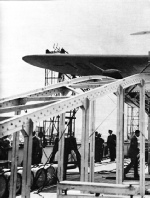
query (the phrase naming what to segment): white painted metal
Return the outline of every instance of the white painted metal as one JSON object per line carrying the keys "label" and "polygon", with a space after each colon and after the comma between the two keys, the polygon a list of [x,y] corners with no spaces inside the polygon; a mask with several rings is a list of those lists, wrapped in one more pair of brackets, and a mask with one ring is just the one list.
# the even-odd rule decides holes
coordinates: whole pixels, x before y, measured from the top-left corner
{"label": "white painted metal", "polygon": [[141,197],[144,197],[145,193],[145,84],[144,80],[141,80],[140,89],[140,118],[139,122],[140,136],[140,193]]}
{"label": "white painted metal", "polygon": [[[13,118],[0,122],[0,137],[14,133],[21,130],[26,126],[30,119],[34,122],[38,122],[44,120],[48,118],[62,114],[62,124],[61,129],[63,132],[64,126],[64,113],[77,107],[83,107],[83,122],[82,131],[83,135],[82,138],[81,161],[81,181],[88,181],[88,150],[89,144],[88,146],[89,128],[89,102],[93,101],[110,93],[117,92],[119,86],[123,88],[120,89],[122,90],[132,85],[135,85],[141,83],[140,94],[140,129],[143,134],[144,130],[144,123],[145,101],[145,86],[143,82],[150,83],[150,74],[138,74],[124,79],[118,80],[86,92],[75,96],[71,98],[64,99],[63,101],[56,102],[56,103],[45,106],[34,112],[21,116],[17,116]],[[94,77],[89,77],[83,78],[79,79],[74,79],[70,82],[63,82],[56,85],[52,85],[43,89],[26,94],[22,95],[23,101],[25,97],[35,97],[49,95],[60,92],[62,93],[62,95],[70,90],[73,91],[69,86],[72,84],[80,82],[87,80],[94,79]],[[145,154],[145,136],[141,134],[140,145],[141,151],[140,164],[141,168],[140,169],[140,192],[142,196],[144,196],[145,190],[145,176],[144,172],[145,168],[145,158],[144,160]],[[122,122],[123,110],[123,94],[120,90],[120,96],[118,108],[120,109],[118,115],[119,118]],[[1,105],[13,105],[15,102],[15,105],[19,105],[21,101],[18,101],[19,97],[8,100],[1,100]],[[123,127],[123,122],[120,123],[122,124],[118,125],[119,141],[119,145],[122,146],[122,137],[121,130]],[[119,162],[122,167],[122,155],[120,151],[119,156]],[[63,154],[61,154],[60,164],[60,168],[63,164],[62,159]],[[29,171],[30,161],[28,158],[28,168],[25,169]],[[122,177],[118,177],[118,182],[122,182]],[[60,170],[61,180],[62,176],[63,169]],[[25,187],[22,193],[26,193]],[[63,143],[60,148],[64,148]],[[30,134],[27,129],[27,134]],[[29,143],[30,147],[31,150],[31,143]],[[120,168],[120,172],[122,176],[122,173]],[[119,175],[119,169],[117,173]],[[31,158],[31,152],[30,155]]]}
{"label": "white painted metal", "polygon": [[15,198],[16,196],[16,189],[17,173],[17,160],[18,156],[19,140],[19,132],[17,132],[13,134],[13,139],[12,154],[11,169],[10,184],[9,198]]}
{"label": "white painted metal", "polygon": [[88,142],[89,138],[89,101],[86,97],[85,99],[82,110],[82,132],[81,149],[81,173],[80,180],[82,181],[86,181],[87,183],[88,179],[88,158],[89,144],[89,140]]}
{"label": "white painted metal", "polygon": [[[19,143],[19,132],[17,132],[13,134],[13,142],[12,149],[11,164],[11,169],[10,184],[9,198],[15,198],[16,196],[16,192],[17,176],[17,163],[18,159]],[[20,111],[16,111],[15,114],[15,115],[19,115],[20,113]]]}
{"label": "white painted metal", "polygon": [[116,183],[118,184],[122,184],[123,180],[124,164],[124,91],[122,87],[120,86],[119,86],[117,94],[117,134],[116,132],[117,139],[117,143],[116,154],[117,156],[116,161],[117,159],[116,166]]}
{"label": "white painted metal", "polygon": [[60,128],[59,133],[59,141],[58,146],[59,144],[58,149],[58,176],[57,174],[59,181],[63,181],[64,171],[64,146],[65,142],[64,144],[65,138],[65,113],[64,113],[60,115],[60,123],[59,130]]}
{"label": "white painted metal", "polygon": [[74,84],[79,83],[90,80],[96,79],[103,81],[107,83],[108,82],[112,82],[115,80],[112,78],[101,76],[83,76],[85,77],[81,77],[66,81],[60,82],[60,83],[47,86],[21,94],[16,95],[11,97],[0,99],[0,106],[3,107],[13,106],[18,105],[18,101],[20,105],[23,104],[24,104],[28,101],[30,97],[41,97],[53,95],[59,93],[61,93],[61,88],[64,87],[65,87],[69,90],[76,93],[78,92],[70,87],[70,86]]}
{"label": "white painted metal", "polygon": [[[98,193],[102,194],[104,198],[106,194],[106,198],[109,193],[112,197],[116,197],[115,194],[119,195],[123,197],[126,195],[130,196],[135,195],[137,195],[139,191],[139,187],[137,185],[127,184],[116,184],[104,183],[88,182],[70,181],[63,181],[58,184],[58,189],[65,190],[70,191],[68,190],[73,190],[75,195],[76,195],[76,198],[79,198],[80,196],[80,194],[75,192],[76,190],[84,192],[86,191],[87,192],[85,197],[89,197],[88,195],[91,193]],[[70,195],[70,194],[68,192],[68,198],[72,197]],[[84,193],[81,193],[81,197],[83,194]],[[58,196],[59,198],[59,195]]]}
{"label": "white painted metal", "polygon": [[43,106],[45,106],[49,104],[51,104],[55,102],[56,102],[56,100],[54,101],[52,100],[48,102],[43,102],[32,104],[20,105],[3,108],[0,108],[0,113],[10,113],[11,112],[25,110],[30,109],[39,108]]}
{"label": "white painted metal", "polygon": [[124,79],[118,80],[109,84],[99,87],[81,94],[77,95],[72,98],[64,99],[63,101],[57,102],[54,104],[47,105],[46,107],[43,107],[36,111],[32,113],[27,113],[26,115],[22,116],[18,116],[17,118],[13,118],[0,122],[0,137],[2,136],[11,134],[16,131],[21,130],[22,126],[23,125],[30,119],[34,120],[32,121],[34,122],[38,122],[60,114],[73,109],[77,107],[82,106],[84,100],[87,98],[90,100],[94,100],[97,98],[102,97],[110,93],[116,92],[120,84],[123,88],[123,89],[136,84],[140,83],[141,80],[144,79],[146,83],[150,83],[150,74],[138,74]]}
{"label": "white painted metal", "polygon": [[22,188],[21,197],[24,198],[30,198],[31,182],[31,165],[32,149],[32,136],[33,128],[33,124],[32,120],[29,120],[25,127],[24,128],[23,130],[22,128],[22,133],[24,136],[24,148],[23,163],[23,167],[22,184]]}
{"label": "white painted metal", "polygon": [[90,175],[89,180],[90,182],[94,182],[94,164],[95,148],[95,115],[96,105],[96,101],[91,101],[90,104],[91,109],[89,110],[91,110],[90,117],[90,127],[91,125],[90,130]]}

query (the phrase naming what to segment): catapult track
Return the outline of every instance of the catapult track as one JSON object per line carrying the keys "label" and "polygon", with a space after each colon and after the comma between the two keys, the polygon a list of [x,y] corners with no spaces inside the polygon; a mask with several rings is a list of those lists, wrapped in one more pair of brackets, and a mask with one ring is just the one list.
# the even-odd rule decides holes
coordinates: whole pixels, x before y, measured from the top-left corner
{"label": "catapult track", "polygon": [[[39,122],[51,117],[55,116],[70,110],[77,107],[83,106],[86,99],[92,101],[96,99],[104,96],[110,93],[118,92],[117,91],[120,85],[124,89],[133,85],[140,84],[144,79],[145,83],[149,83],[150,81],[150,75],[148,74],[138,74],[136,75],[119,80],[109,83],[109,80],[107,82],[110,84],[106,84],[100,87],[96,86],[100,86],[100,84],[96,85],[91,85],[87,83],[86,87],[90,88],[94,86],[97,87],[97,88],[91,90],[84,93],[75,95],[70,97],[66,99],[58,98],[59,101],[55,102],[52,104],[47,105],[32,113],[27,113],[26,115],[20,116],[22,115],[15,117],[17,118],[13,118],[0,122],[0,136],[8,135],[20,130],[22,130],[23,126],[27,123],[30,118],[34,122]],[[1,110],[1,109],[4,105],[4,107],[13,106],[11,111],[15,111],[22,110],[20,105],[19,102],[24,103],[27,101],[30,101],[30,98],[35,97],[46,96],[58,93],[63,93],[61,94],[65,95],[65,92],[71,91],[75,92],[75,90],[72,90],[73,85],[80,87],[81,86],[76,83],[82,82],[84,80],[89,80],[93,78],[91,77],[83,78],[83,76],[79,82],[79,79],[75,80],[73,80],[69,83],[67,82],[63,82],[59,84],[46,87],[46,88],[41,89],[28,93],[25,94],[27,95],[19,95],[19,97],[13,98],[5,99],[1,101],[0,102],[1,105],[0,111],[5,112]],[[16,104],[16,107],[14,107],[14,104]]]}
{"label": "catapult track", "polygon": [[[83,156],[83,161],[81,157],[81,177],[82,181],[87,181],[86,171],[88,167],[87,162],[88,135],[89,129],[88,125],[90,121],[92,124],[92,130],[94,130],[94,116],[91,122],[89,116],[90,112],[89,106],[91,105],[91,114],[94,115],[94,106],[95,106],[94,101],[99,98],[111,93],[117,93],[118,101],[117,112],[118,122],[117,126],[118,130],[118,143],[119,148],[122,148],[123,143],[121,139],[122,137],[123,123],[122,125],[123,109],[123,100],[124,102],[123,93],[124,89],[134,85],[139,85],[140,91],[140,111],[141,115],[140,126],[140,130],[144,132],[144,126],[143,122],[145,110],[145,85],[148,85],[150,82],[150,74],[138,74],[120,80],[116,80],[104,77],[94,76],[83,77],[64,82],[59,83],[55,85],[47,86],[47,87],[9,98],[0,100],[0,106],[1,104],[0,113],[9,112],[17,112],[28,108],[26,102],[31,101],[44,101],[49,100],[49,104],[45,102],[42,103],[37,106],[31,105],[29,108],[40,108],[34,112],[23,115],[16,114],[14,118],[7,119],[0,122],[0,137],[7,135],[14,134],[13,152],[14,156],[11,169],[14,173],[11,180],[10,184],[11,188],[10,195],[11,193],[13,198],[15,189],[14,187],[15,183],[13,179],[16,173],[16,164],[15,162],[17,150],[17,144],[18,138],[16,132],[21,131],[24,135],[25,139],[24,162],[24,170],[22,190],[22,198],[26,195],[30,196],[29,180],[30,176],[31,155],[32,137],[33,122],[39,122],[50,118],[55,116],[60,115],[61,134],[64,129],[64,116],[65,112],[73,109],[79,107],[83,108],[83,114],[82,141],[83,147],[81,156]],[[144,171],[144,163],[143,155],[145,154],[144,149],[145,143],[145,139],[141,136],[140,145],[141,158],[140,185],[140,192],[142,197],[144,193],[145,179],[143,175]],[[116,170],[117,178],[117,182],[121,184],[122,176],[120,179],[119,175],[123,172],[118,168],[123,166],[122,161],[122,150],[120,150],[118,154],[117,171]],[[60,143],[61,152],[59,150],[59,157],[58,172],[60,176],[60,181],[62,178],[62,154],[64,141],[63,143],[63,139]],[[78,87],[89,88],[94,88],[90,90],[83,93],[77,93],[75,89],[73,89]],[[71,91],[76,95],[70,96],[66,95]],[[93,169],[91,164],[91,180],[92,182]],[[93,79],[97,79],[96,83],[90,82]],[[61,96],[52,96],[61,92]]]}

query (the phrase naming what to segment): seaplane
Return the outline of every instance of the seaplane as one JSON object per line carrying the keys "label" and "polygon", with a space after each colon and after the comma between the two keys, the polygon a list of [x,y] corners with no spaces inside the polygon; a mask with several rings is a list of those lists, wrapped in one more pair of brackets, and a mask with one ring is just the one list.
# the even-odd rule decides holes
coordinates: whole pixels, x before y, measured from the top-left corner
{"label": "seaplane", "polygon": [[[144,110],[140,110],[140,128],[142,135],[140,141],[140,156],[143,156],[145,155],[145,140],[143,119],[145,111],[150,118],[150,88],[149,84],[150,64],[150,52],[146,55],[90,55],[70,54],[52,53],[41,55],[28,55],[23,57],[24,61],[34,66],[55,71],[61,73],[65,74],[69,74],[73,76],[88,76],[93,75],[107,76],[105,77],[116,79],[117,82],[123,79],[122,85],[126,86],[125,83],[126,80],[131,77],[131,82],[132,86],[125,87],[125,97],[123,95],[121,89],[119,93],[120,97],[118,101],[118,109],[117,107],[119,121],[118,122],[118,133],[122,134],[123,128],[123,102],[120,100],[124,98],[127,104],[134,105]],[[122,184],[123,178],[123,167],[122,158],[123,152],[119,150],[123,147],[123,139],[121,134],[119,138],[119,136],[117,140],[118,144],[118,154],[120,151],[121,155],[119,153],[118,155],[117,163],[116,180],[117,183]],[[145,174],[144,169],[145,161],[140,157],[140,192],[142,198],[145,193]],[[144,75],[148,75],[147,79],[146,92],[143,92],[144,81],[140,80],[140,84],[138,83],[132,83],[134,80],[134,76],[139,74]],[[132,35],[138,35],[149,34],[150,31],[144,31],[131,34]],[[150,153],[148,156],[148,169],[150,174]],[[61,188],[61,185],[66,185],[68,187],[69,183],[65,182],[63,183],[57,188]],[[107,85],[102,94],[107,93]],[[113,87],[109,88],[112,92]],[[140,91],[137,85],[140,85]],[[98,94],[98,88],[95,93]],[[119,172],[120,167],[121,167],[121,171]],[[73,182],[73,187],[75,185]],[[119,159],[119,155],[121,156]]]}
{"label": "seaplane", "polygon": [[[17,172],[17,164],[14,162],[17,161],[18,131],[21,131],[25,139],[23,161],[23,173],[22,194],[30,198],[30,191],[31,163],[32,138],[33,124],[50,118],[55,116],[60,115],[60,131],[59,135],[60,139],[60,143],[58,164],[58,168],[59,182],[57,194],[57,197],[62,197],[62,190],[66,191],[66,189],[74,189],[78,190],[79,185],[71,181],[67,182],[63,181],[63,153],[64,149],[62,134],[64,138],[65,124],[65,113],[75,108],[81,107],[82,113],[82,140],[81,163],[81,187],[79,190],[86,192],[89,187],[91,192],[102,193],[114,193],[128,195],[132,196],[140,192],[141,197],[144,197],[145,193],[145,145],[144,122],[145,111],[150,116],[150,53],[146,55],[104,55],[68,54],[61,50],[62,53],[48,53],[41,55],[27,55],[21,58],[27,63],[40,68],[47,69],[63,74],[69,74],[73,77],[80,76],[79,80],[76,78],[66,82],[61,82],[55,85],[52,85],[23,94],[6,99],[0,100],[1,109],[0,107],[1,114],[14,111],[15,113],[15,117],[6,119],[4,117],[0,124],[0,137],[12,134],[14,134],[13,145],[14,157],[11,166],[15,173]],[[88,162],[89,136],[88,132],[94,134],[95,130],[94,122],[95,116],[95,100],[110,93],[115,93],[117,96],[117,146],[118,150],[117,151],[116,174],[116,184],[110,185],[108,184],[94,183],[94,152],[92,152],[92,145],[94,145],[94,138],[90,139],[91,143],[90,154],[91,163],[90,164],[90,179],[91,183],[87,183],[88,179]],[[140,107],[140,130],[142,134],[140,138],[140,181],[139,185],[123,184],[123,170],[124,166],[123,159],[123,138],[124,126],[123,122],[124,110],[124,98],[126,103]],[[94,89],[89,90],[86,92],[77,94],[73,88],[74,87],[80,86],[78,82],[90,87],[95,86]],[[10,184],[12,190],[14,189],[10,194],[15,194],[15,175],[14,174]],[[39,108],[37,110],[20,115],[22,110]],[[40,101],[45,101],[42,103],[25,105],[29,101]],[[150,174],[150,153],[148,156],[148,170]],[[135,35],[140,35],[150,33],[148,32],[132,34]],[[147,128],[150,134],[150,121]],[[70,90],[73,94],[71,96],[67,95]],[[56,93],[63,94],[56,98]],[[90,84],[82,83],[84,80]],[[89,124],[91,125],[91,129],[89,131]],[[125,91],[125,98],[124,95],[124,89]]]}
{"label": "seaplane", "polygon": [[[46,69],[50,69],[50,70],[65,74],[70,74],[74,76],[78,76],[99,75],[111,77],[117,79],[125,78],[125,77],[140,73],[149,73],[150,71],[150,51],[148,55],[88,55],[72,54],[65,53],[65,51],[62,47],[62,54],[60,49],[60,54],[56,53],[49,53],[42,55],[28,55],[23,57],[22,59],[26,62],[34,66]],[[144,31],[140,32],[133,33],[130,35],[139,35],[150,34],[150,31]]]}
{"label": "seaplane", "polygon": [[[106,76],[115,79],[120,79],[128,77],[137,74],[146,73],[150,73],[150,52],[146,55],[107,55],[79,54],[71,54],[65,53],[65,49],[62,49],[62,54],[60,49],[59,52],[61,53],[47,53],[43,55],[28,55],[23,57],[22,59],[29,64],[38,67],[51,70],[56,72],[65,74],[69,74],[73,76],[86,76],[95,75]],[[126,103],[134,105],[139,106],[139,97],[137,97],[137,93],[136,86],[126,89]],[[130,35],[141,35],[150,34],[150,31],[144,31],[140,32],[133,33]],[[146,107],[146,111],[149,112],[149,107]],[[147,97],[149,98],[150,96],[147,91]],[[148,100],[147,103],[148,105]]]}
{"label": "seaplane", "polygon": [[28,55],[23,57],[23,60],[31,65],[46,69],[48,69],[65,74],[69,74],[77,76],[99,75],[101,75],[111,77],[117,79],[125,78],[125,77],[144,72],[149,73],[150,71],[150,55],[93,55],[65,54],[61,54],[53,53],[55,54],[33,55]]}

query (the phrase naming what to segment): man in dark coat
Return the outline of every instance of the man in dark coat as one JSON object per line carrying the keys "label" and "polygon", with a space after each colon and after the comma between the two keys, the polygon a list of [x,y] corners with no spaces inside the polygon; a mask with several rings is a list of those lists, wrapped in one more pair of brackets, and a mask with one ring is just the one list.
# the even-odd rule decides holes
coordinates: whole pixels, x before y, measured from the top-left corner
{"label": "man in dark coat", "polygon": [[104,144],[104,140],[101,136],[101,134],[98,134],[99,141],[100,151],[100,163],[103,157]]}
{"label": "man in dark coat", "polygon": [[10,141],[8,137],[9,136],[5,136],[1,138],[0,139],[0,160],[8,160],[8,150],[10,147]]}
{"label": "man in dark coat", "polygon": [[138,141],[137,137],[141,136],[140,135],[140,131],[138,130],[136,130],[135,133],[131,139],[129,151],[128,153],[130,158],[131,158],[131,160],[130,164],[128,164],[124,171],[124,175],[126,178],[126,175],[133,166],[134,166],[134,176],[135,178],[139,178],[138,171],[138,164],[139,154]]}
{"label": "man in dark coat", "polygon": [[107,139],[107,145],[109,149],[110,155],[110,159],[111,161],[115,161],[116,155],[116,135],[111,133],[113,133],[113,131],[112,130],[108,130],[109,135],[110,134]]}
{"label": "man in dark coat", "polygon": [[33,135],[32,140],[33,141],[32,144],[32,165],[37,164],[41,163],[40,162],[39,155],[40,147],[40,143],[39,139],[36,135],[36,134],[35,130],[32,134]]}
{"label": "man in dark coat", "polygon": [[101,162],[101,161],[103,157],[103,151],[104,145],[104,141],[101,137],[101,134],[98,133],[98,135],[96,132],[95,137],[95,162]]}
{"label": "man in dark coat", "polygon": [[[77,165],[79,169],[80,172],[81,162],[81,156],[78,150],[77,145],[76,139],[75,137],[71,135],[70,137],[65,138],[64,147],[64,169],[63,178],[65,181],[66,177],[66,173],[67,169],[68,159],[69,154],[71,154],[71,151],[74,151],[76,155]],[[53,163],[55,156],[58,150],[59,138],[57,134],[57,137],[56,137],[54,145],[53,150],[50,157],[50,163]]]}

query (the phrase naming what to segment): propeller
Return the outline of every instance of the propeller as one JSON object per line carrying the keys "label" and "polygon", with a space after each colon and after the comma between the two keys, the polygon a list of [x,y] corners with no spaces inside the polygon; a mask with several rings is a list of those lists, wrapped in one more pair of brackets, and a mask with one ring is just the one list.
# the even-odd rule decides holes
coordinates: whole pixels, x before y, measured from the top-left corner
{"label": "propeller", "polygon": [[130,34],[131,35],[139,35],[150,34],[150,31],[140,31],[142,32],[138,32]]}

